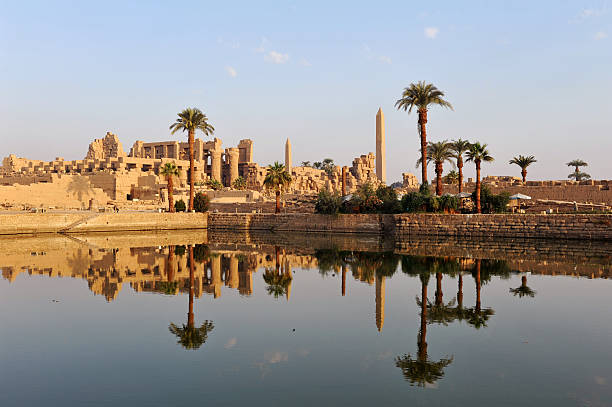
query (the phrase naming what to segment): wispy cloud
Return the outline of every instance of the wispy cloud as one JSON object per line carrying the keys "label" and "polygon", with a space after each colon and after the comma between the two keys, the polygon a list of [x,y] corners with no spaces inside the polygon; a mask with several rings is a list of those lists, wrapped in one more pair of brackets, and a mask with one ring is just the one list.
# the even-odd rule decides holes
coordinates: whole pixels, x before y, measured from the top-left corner
{"label": "wispy cloud", "polygon": [[233,67],[229,66],[228,65],[225,69],[229,76],[233,78],[235,78],[237,76],[237,72]]}
{"label": "wispy cloud", "polygon": [[363,52],[364,53],[366,58],[370,60],[376,60],[381,63],[390,64],[392,63],[391,57],[383,55],[378,55],[372,51],[372,50],[369,45],[365,44],[362,44],[362,48]]}
{"label": "wispy cloud", "polygon": [[233,49],[237,49],[240,48],[240,43],[237,41],[227,41],[223,38],[222,37],[218,37],[217,42],[222,45]]}
{"label": "wispy cloud", "polygon": [[301,58],[300,63],[299,61],[300,65],[308,67],[312,66],[312,65],[309,61],[304,58]]}
{"label": "wispy cloud", "polygon": [[265,55],[264,59],[268,62],[270,62],[276,64],[282,64],[286,63],[289,59],[289,55],[285,53],[281,53],[276,51],[270,51]]}
{"label": "wispy cloud", "polygon": [[260,45],[256,48],[254,50],[255,52],[260,53],[264,53],[269,42],[267,38],[266,37],[262,37],[260,43]]}
{"label": "wispy cloud", "polygon": [[424,29],[424,33],[427,38],[434,39],[438,36],[439,32],[439,28],[435,27],[427,27]]}
{"label": "wispy cloud", "polygon": [[579,23],[584,21],[590,19],[604,15],[608,9],[605,7],[602,8],[586,8],[580,11],[577,16],[570,20],[570,23]]}
{"label": "wispy cloud", "polygon": [[597,40],[602,40],[607,38],[609,36],[603,31],[599,31],[594,35],[594,39]]}

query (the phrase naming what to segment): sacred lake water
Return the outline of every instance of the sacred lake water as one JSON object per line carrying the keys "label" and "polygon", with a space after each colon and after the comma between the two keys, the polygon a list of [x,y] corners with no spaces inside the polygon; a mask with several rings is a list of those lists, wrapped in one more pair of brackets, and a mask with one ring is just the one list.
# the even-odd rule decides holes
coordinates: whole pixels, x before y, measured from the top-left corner
{"label": "sacred lake water", "polygon": [[353,405],[612,406],[612,283],[611,246],[605,242],[485,241],[422,240],[389,242],[377,237],[207,233],[199,231],[158,234],[17,237],[0,239],[0,362],[0,406],[66,406],[99,405],[154,406],[195,405]]}

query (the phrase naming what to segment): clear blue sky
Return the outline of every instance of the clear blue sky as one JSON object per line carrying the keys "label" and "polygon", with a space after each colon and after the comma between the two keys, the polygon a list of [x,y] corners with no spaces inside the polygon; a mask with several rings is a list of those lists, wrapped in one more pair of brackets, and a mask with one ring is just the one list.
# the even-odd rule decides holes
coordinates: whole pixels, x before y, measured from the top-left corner
{"label": "clear blue sky", "polygon": [[0,12],[0,157],[10,154],[48,160],[60,155],[68,159],[82,159],[90,141],[111,131],[119,135],[127,152],[135,140],[155,141],[172,139],[167,128],[182,108],[195,105],[207,113],[225,147],[234,146],[242,137],[255,140],[255,159],[260,165],[283,159],[284,139],[291,137],[294,162],[330,157],[347,166],[354,157],[375,150],[375,113],[381,106],[386,116],[388,181],[399,180],[402,172],[415,171],[419,145],[415,116],[394,110],[394,103],[404,87],[418,80],[428,80],[444,91],[456,110],[430,109],[429,140],[464,138],[488,143],[496,162],[484,165],[483,175],[519,175],[519,168],[506,163],[515,154],[534,154],[539,161],[529,171],[530,178],[563,179],[571,171],[563,164],[576,157],[590,162],[587,171],[597,178],[612,179],[612,7],[605,1],[539,1],[337,2],[321,1],[287,2],[117,2],[3,1]]}

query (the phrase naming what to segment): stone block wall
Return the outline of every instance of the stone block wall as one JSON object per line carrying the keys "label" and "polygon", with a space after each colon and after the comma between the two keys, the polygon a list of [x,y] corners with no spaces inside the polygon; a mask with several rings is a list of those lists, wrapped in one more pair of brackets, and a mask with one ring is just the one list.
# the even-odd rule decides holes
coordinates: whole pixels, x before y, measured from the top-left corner
{"label": "stone block wall", "polygon": [[209,229],[216,230],[254,230],[300,232],[324,232],[347,233],[382,234],[393,230],[394,222],[393,215],[364,214],[354,215],[337,215],[337,216],[314,214],[247,214],[209,213]]}
{"label": "stone block wall", "polygon": [[551,215],[529,214],[496,214],[464,215],[424,214],[401,214],[395,216],[395,232],[397,236],[416,236],[423,235],[465,237],[498,237],[521,238],[574,239],[612,240],[612,215],[598,215],[564,214]]}

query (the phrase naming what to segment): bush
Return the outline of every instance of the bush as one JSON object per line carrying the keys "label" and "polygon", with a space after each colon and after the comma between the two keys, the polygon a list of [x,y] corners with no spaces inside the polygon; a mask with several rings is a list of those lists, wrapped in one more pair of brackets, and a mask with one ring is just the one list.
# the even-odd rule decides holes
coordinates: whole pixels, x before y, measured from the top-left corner
{"label": "bush", "polygon": [[[481,209],[483,213],[502,213],[507,210],[507,206],[510,200],[510,194],[507,192],[503,192],[499,194],[493,194],[487,186],[481,185],[481,194],[480,198],[481,204]],[[476,189],[472,194],[472,199],[475,204],[476,202]]]}
{"label": "bush", "polygon": [[396,191],[391,187],[380,185],[376,191],[376,196],[381,202],[378,209],[379,212],[389,214],[397,213],[401,212],[402,206],[398,198]]}
{"label": "bush", "polygon": [[237,190],[242,190],[246,189],[246,180],[241,176],[237,177],[232,184],[232,187]]}
{"label": "bush", "polygon": [[427,210],[427,201],[426,196],[418,192],[411,192],[406,194],[402,197],[401,204],[402,210],[405,212],[421,212]]}
{"label": "bush", "polygon": [[426,181],[420,185],[419,189],[419,193],[427,196],[432,195],[432,193],[428,182]]}
{"label": "bush", "polygon": [[186,210],[186,206],[185,202],[181,199],[175,202],[175,211],[178,212],[185,212]]}
{"label": "bush", "polygon": [[449,212],[453,212],[457,210],[459,206],[459,198],[449,195],[443,195],[439,198],[440,202],[440,208],[442,211]]}
{"label": "bush", "polygon": [[219,190],[223,189],[223,186],[220,181],[219,181],[215,179],[211,178],[206,180],[206,186],[211,189],[215,190]]}
{"label": "bush", "polygon": [[315,204],[315,212],[323,214],[337,214],[341,208],[342,202],[342,198],[337,192],[333,193],[326,189],[322,189],[319,193],[317,200]]}
{"label": "bush", "polygon": [[175,251],[174,251],[176,255],[183,256],[185,253],[186,249],[184,245],[178,245],[175,247]]}
{"label": "bush", "polygon": [[194,211],[202,213],[208,211],[210,200],[210,198],[205,194],[201,192],[199,192],[195,194],[194,199]]}

